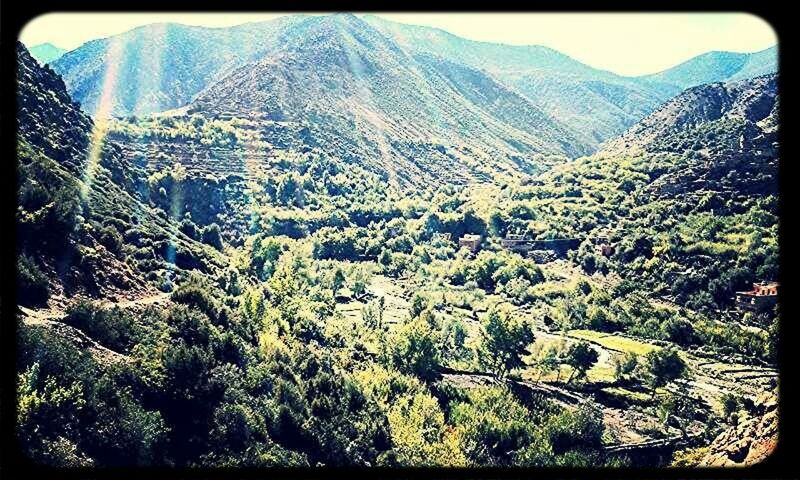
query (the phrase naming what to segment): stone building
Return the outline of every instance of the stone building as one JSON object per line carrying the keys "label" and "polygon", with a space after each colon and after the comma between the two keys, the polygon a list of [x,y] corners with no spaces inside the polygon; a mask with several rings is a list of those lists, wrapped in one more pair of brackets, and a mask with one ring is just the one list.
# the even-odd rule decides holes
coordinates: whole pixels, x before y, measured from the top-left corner
{"label": "stone building", "polygon": [[736,292],[736,297],[737,305],[742,309],[758,312],[767,310],[775,306],[777,302],[779,285],[778,282],[758,282],[760,283],[753,283],[753,290]]}
{"label": "stone building", "polygon": [[475,253],[479,250],[482,239],[480,235],[472,234],[466,234],[460,238],[458,242],[459,247],[464,247],[468,249],[473,253]]}

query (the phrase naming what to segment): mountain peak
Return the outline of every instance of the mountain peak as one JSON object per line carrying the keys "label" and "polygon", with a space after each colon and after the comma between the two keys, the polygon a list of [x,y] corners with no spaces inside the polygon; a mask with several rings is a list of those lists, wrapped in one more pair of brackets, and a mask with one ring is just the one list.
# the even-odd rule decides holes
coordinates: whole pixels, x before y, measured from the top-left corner
{"label": "mountain peak", "polygon": [[51,43],[48,42],[35,45],[30,48],[30,55],[42,64],[46,64],[60,58],[67,50],[56,46]]}

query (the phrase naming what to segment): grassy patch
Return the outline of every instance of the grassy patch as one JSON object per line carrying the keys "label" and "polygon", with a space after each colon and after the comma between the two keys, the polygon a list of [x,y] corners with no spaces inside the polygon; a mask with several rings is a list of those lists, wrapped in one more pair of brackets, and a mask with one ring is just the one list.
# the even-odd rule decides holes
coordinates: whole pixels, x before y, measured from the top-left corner
{"label": "grassy patch", "polygon": [[657,350],[661,348],[655,345],[625,337],[607,334],[607,333],[578,329],[580,330],[572,330],[567,333],[569,337],[581,339],[595,343],[605,348],[625,353],[634,353],[638,355],[645,355],[651,351]]}

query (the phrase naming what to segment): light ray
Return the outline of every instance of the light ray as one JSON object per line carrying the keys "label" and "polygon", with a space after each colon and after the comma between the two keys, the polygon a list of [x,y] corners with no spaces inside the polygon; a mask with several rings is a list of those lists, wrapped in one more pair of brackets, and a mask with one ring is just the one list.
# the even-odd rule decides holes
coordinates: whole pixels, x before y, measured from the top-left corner
{"label": "light ray", "polygon": [[109,129],[109,120],[113,113],[114,97],[120,64],[122,60],[124,41],[122,36],[110,38],[106,53],[105,64],[106,68],[101,90],[100,98],[93,116],[94,123],[91,136],[86,166],[82,180],[81,198],[86,204],[90,203],[89,195],[94,181],[101,158],[103,148]]}

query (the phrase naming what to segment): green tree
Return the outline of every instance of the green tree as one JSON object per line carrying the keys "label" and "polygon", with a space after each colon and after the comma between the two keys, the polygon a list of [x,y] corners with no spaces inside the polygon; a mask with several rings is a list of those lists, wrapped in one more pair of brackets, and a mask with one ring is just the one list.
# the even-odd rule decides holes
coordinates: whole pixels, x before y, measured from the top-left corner
{"label": "green tree", "polygon": [[687,367],[684,361],[680,356],[677,351],[671,348],[662,349],[650,351],[645,357],[645,365],[648,376],[647,383],[652,389],[651,396],[655,396],[657,388],[663,387],[672,382],[685,375]]}
{"label": "green tree", "polygon": [[526,353],[529,346],[534,340],[534,336],[531,327],[525,322],[515,317],[512,317],[493,309],[487,316],[483,323],[481,334],[481,343],[479,347],[478,356],[481,365],[494,373],[498,378],[502,378],[513,369],[523,366],[522,356]]}
{"label": "green tree", "polygon": [[31,257],[25,254],[20,254],[17,259],[17,274],[18,302],[22,305],[42,306],[46,304],[49,297],[49,284],[48,279]]}
{"label": "green tree", "polygon": [[202,242],[213,247],[218,250],[223,250],[223,243],[220,226],[215,223],[213,223],[204,227],[202,234]]}
{"label": "green tree", "polygon": [[388,340],[388,361],[402,372],[414,374],[424,379],[432,379],[438,371],[441,364],[441,351],[439,334],[434,328],[428,315],[420,315],[399,328]]}
{"label": "green tree", "polygon": [[538,372],[537,381],[541,380],[542,375],[547,372],[550,372],[559,368],[560,362],[558,352],[555,347],[548,347],[543,353],[537,361],[537,368]]}
{"label": "green tree", "polygon": [[614,358],[615,377],[618,382],[629,380],[636,370],[639,365],[639,356],[632,352],[629,352],[621,357],[618,356]]}
{"label": "green tree", "polygon": [[567,381],[568,384],[575,378],[584,378],[587,372],[598,360],[599,356],[596,350],[587,343],[581,341],[570,346],[567,351],[563,361],[573,369]]}
{"label": "green tree", "polygon": [[334,272],[332,279],[331,285],[331,289],[334,296],[335,297],[338,291],[344,286],[346,282],[346,278],[344,273],[341,268],[337,267]]}
{"label": "green tree", "polygon": [[377,303],[378,315],[378,328],[383,328],[384,322],[383,324],[384,319],[385,303],[385,296],[381,295],[378,299]]}

